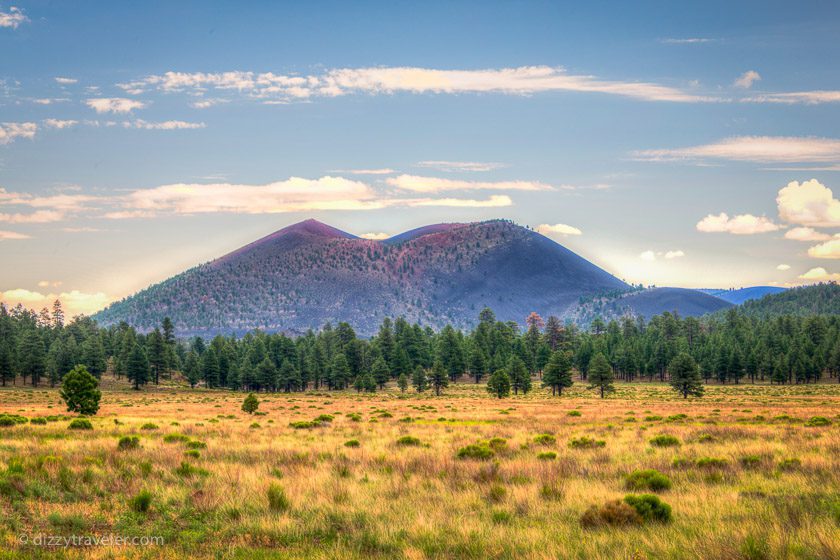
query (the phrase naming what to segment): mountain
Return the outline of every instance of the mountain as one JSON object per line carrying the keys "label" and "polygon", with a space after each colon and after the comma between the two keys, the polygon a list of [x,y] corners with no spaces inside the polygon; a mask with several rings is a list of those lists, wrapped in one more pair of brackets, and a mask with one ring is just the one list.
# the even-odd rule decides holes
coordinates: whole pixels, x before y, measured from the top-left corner
{"label": "mountain", "polygon": [[461,224],[440,224],[412,230],[383,241],[362,239],[312,219],[280,230],[217,259],[184,272],[114,304],[94,316],[104,325],[125,321],[144,331],[158,325],[166,315],[172,319],[179,335],[241,333],[256,328],[297,333],[331,322],[348,321],[362,336],[374,333],[384,317],[404,316],[408,320],[438,328],[448,323],[460,328],[473,325],[481,308],[491,306],[499,320],[523,323],[529,312],[566,317],[582,298],[628,291],[630,286],[557,243],[529,229],[502,220]]}
{"label": "mountain", "polygon": [[840,315],[840,285],[831,282],[789,289],[779,293],[767,295],[760,299],[745,302],[741,307],[741,311],[750,317],[763,318],[785,314],[804,316],[815,314],[832,315]]}
{"label": "mountain", "polygon": [[717,297],[707,294],[700,290],[682,288],[662,287],[633,291],[608,297],[599,297],[583,303],[573,312],[575,321],[581,324],[587,324],[597,317],[607,321],[625,316],[640,316],[647,319],[665,312],[677,313],[681,316],[699,316],[729,308],[734,305]]}
{"label": "mountain", "polygon": [[747,301],[763,298],[766,295],[784,292],[786,288],[770,286],[756,286],[747,288],[733,289],[705,289],[697,290],[716,297],[735,305],[740,305]]}

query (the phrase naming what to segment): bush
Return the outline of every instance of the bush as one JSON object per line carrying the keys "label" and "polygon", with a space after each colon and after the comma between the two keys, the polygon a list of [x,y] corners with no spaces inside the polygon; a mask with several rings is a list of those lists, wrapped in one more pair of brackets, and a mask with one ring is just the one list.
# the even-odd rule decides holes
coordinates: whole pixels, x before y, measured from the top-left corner
{"label": "bush", "polygon": [[556,439],[554,435],[548,433],[544,433],[534,437],[534,442],[540,445],[553,445],[556,443]]}
{"label": "bush", "polygon": [[196,467],[186,462],[182,462],[181,465],[174,470],[175,474],[184,477],[191,477],[197,475],[202,476],[206,476],[210,474],[207,470]]}
{"label": "bush", "polygon": [[582,413],[580,411],[574,410],[567,413],[567,415],[571,417],[578,417],[582,416]]}
{"label": "bush", "polygon": [[640,495],[629,495],[624,497],[624,502],[633,507],[638,515],[644,520],[648,521],[667,522],[671,520],[671,507],[660,499],[658,496],[650,494],[644,494]]}
{"label": "bush", "polygon": [[479,443],[480,444],[471,444],[464,447],[458,451],[457,456],[460,459],[467,459],[488,460],[496,454],[488,445]]}
{"label": "bush", "polygon": [[492,437],[487,443],[490,448],[498,452],[507,449],[507,441],[505,438],[497,437]]}
{"label": "bush", "polygon": [[743,468],[753,468],[758,466],[762,462],[762,458],[758,455],[746,455],[741,457],[739,461]]}
{"label": "bush", "polygon": [[814,416],[809,419],[805,424],[806,427],[823,427],[831,425],[831,421],[824,417],[820,416]]}
{"label": "bush", "polygon": [[573,438],[569,443],[569,447],[575,449],[589,449],[605,447],[606,443],[604,440],[597,440],[584,436],[578,438]]}
{"label": "bush", "polygon": [[801,461],[797,458],[786,458],[781,461],[778,466],[779,470],[784,471],[791,471],[799,469],[801,466]]}
{"label": "bush", "polygon": [[323,414],[319,416],[313,421],[320,423],[328,423],[333,421],[334,420],[334,416],[329,414]]}
{"label": "bush", "polygon": [[290,507],[290,503],[283,488],[278,484],[272,482],[267,491],[267,497],[270,511],[281,512],[287,511]]}
{"label": "bush", "polygon": [[666,434],[661,434],[654,437],[650,440],[650,444],[656,447],[668,447],[681,445],[679,439],[672,435]]}
{"label": "bush", "polygon": [[294,429],[312,429],[320,426],[318,423],[311,421],[299,421],[295,422],[292,422],[288,425]]}
{"label": "bush", "polygon": [[241,409],[248,414],[252,414],[257,411],[260,403],[256,396],[252,393],[248,393],[250,394],[244,399]]}
{"label": "bush", "polygon": [[135,497],[130,500],[129,504],[132,510],[139,513],[144,513],[148,511],[151,505],[152,499],[152,494],[147,490],[141,490]]}
{"label": "bush", "polygon": [[250,424],[249,428],[252,429],[257,429],[261,428],[261,426],[258,422],[254,422]]}
{"label": "bush", "polygon": [[654,469],[647,469],[645,470],[638,470],[631,473],[627,478],[625,482],[625,487],[630,490],[644,490],[659,491],[671,489],[671,481],[667,476]]}
{"label": "bush", "polygon": [[89,420],[85,418],[77,418],[69,422],[68,429],[79,430],[92,430],[93,426]]}
{"label": "bush", "polygon": [[347,447],[355,448],[360,447],[360,442],[356,439],[353,439],[346,441],[344,445]]}
{"label": "bush", "polygon": [[588,528],[596,528],[609,525],[622,526],[637,525],[642,522],[642,518],[633,506],[619,500],[614,500],[608,502],[601,506],[592,505],[584,512],[580,519],[581,526]]}
{"label": "bush", "polygon": [[191,440],[187,442],[186,447],[189,449],[204,449],[208,446],[207,445],[206,443],[198,440]]}
{"label": "bush", "polygon": [[190,449],[186,451],[185,452],[185,456],[187,456],[193,458],[200,458],[201,455],[199,450],[195,449]]}
{"label": "bush", "polygon": [[728,463],[725,459],[712,457],[702,457],[698,459],[697,458],[696,463],[697,467],[707,469],[722,469],[726,467]]}
{"label": "bush", "polygon": [[68,411],[88,415],[97,414],[101,393],[98,389],[98,380],[82,365],[77,365],[63,377],[59,396],[65,401]]}
{"label": "bush", "polygon": [[118,444],[118,450],[125,450],[136,449],[140,447],[140,441],[138,436],[124,436],[119,439]]}
{"label": "bush", "polygon": [[362,419],[361,415],[357,413],[352,413],[347,415],[347,416],[351,421],[356,422],[360,422]]}
{"label": "bush", "polygon": [[542,452],[537,455],[538,460],[552,460],[556,459],[557,455],[557,453],[552,451],[548,451],[546,452]]}
{"label": "bush", "polygon": [[47,419],[43,417],[35,417],[30,420],[30,423],[34,425],[46,425],[47,423]]}
{"label": "bush", "polygon": [[139,428],[142,430],[157,430],[159,426],[153,423],[145,423]]}
{"label": "bush", "polygon": [[189,441],[191,439],[187,436],[182,434],[176,433],[168,434],[162,439],[166,443],[184,443]]}
{"label": "bush", "polygon": [[10,415],[4,414],[0,416],[0,427],[9,427],[14,426],[18,424],[26,423],[27,419],[21,416],[15,415]]}
{"label": "bush", "polygon": [[421,443],[420,439],[416,437],[407,435],[401,437],[396,441],[397,445],[406,446],[419,446]]}

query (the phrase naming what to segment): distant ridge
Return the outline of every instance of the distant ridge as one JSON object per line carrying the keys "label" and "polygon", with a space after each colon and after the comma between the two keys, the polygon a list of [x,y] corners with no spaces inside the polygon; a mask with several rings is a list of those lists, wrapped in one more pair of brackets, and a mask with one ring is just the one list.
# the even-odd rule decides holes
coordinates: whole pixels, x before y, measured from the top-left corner
{"label": "distant ridge", "polygon": [[724,290],[726,289],[704,289],[698,290],[733,304],[738,305],[750,300],[759,299],[767,295],[784,292],[786,288],[770,286],[755,286],[745,288]]}

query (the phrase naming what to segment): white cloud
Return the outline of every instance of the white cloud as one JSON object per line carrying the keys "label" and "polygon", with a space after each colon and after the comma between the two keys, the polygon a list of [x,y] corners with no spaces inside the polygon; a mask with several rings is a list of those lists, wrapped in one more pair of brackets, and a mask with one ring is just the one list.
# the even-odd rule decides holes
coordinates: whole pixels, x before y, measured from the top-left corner
{"label": "white cloud", "polygon": [[684,251],[680,250],[673,250],[671,251],[667,251],[664,256],[667,259],[672,259],[684,257],[685,255]]}
{"label": "white cloud", "polygon": [[505,164],[494,162],[475,162],[453,161],[432,160],[428,161],[421,161],[416,164],[419,167],[432,168],[440,171],[451,172],[481,172],[494,170],[506,167]]}
{"label": "white cloud", "polygon": [[715,42],[715,39],[696,37],[689,38],[664,38],[659,41],[666,44],[702,44],[706,43]]}
{"label": "white cloud", "polygon": [[0,11],[0,27],[7,28],[17,29],[19,25],[29,21],[28,17],[24,14],[22,10],[13,6],[9,8],[9,12],[4,12]]}
{"label": "white cloud", "polygon": [[725,212],[718,215],[714,215],[710,214],[697,223],[696,230],[706,233],[729,233],[739,235],[748,235],[769,232],[778,230],[779,226],[774,223],[769,219],[763,216],[758,217],[750,214],[737,215],[730,218]]}
{"label": "white cloud", "polygon": [[560,223],[552,225],[548,224],[542,224],[537,227],[537,232],[543,235],[549,236],[553,234],[557,235],[566,236],[572,235],[577,236],[582,235],[582,231],[575,227]]}
{"label": "white cloud", "polygon": [[796,227],[787,231],[784,236],[786,239],[798,241],[821,241],[831,239],[830,235],[816,230],[810,227]]}
{"label": "white cloud", "polygon": [[820,227],[840,227],[840,200],[834,198],[832,190],[814,179],[802,182],[792,181],[785,187],[780,190],[776,199],[780,218],[787,222],[802,225]]}
{"label": "white cloud", "polygon": [[835,103],[840,102],[840,90],[814,90],[812,91],[806,91],[782,93],[768,93],[754,96],[741,100],[745,102],[762,103],[795,104],[800,104],[813,105],[827,103]]}
{"label": "white cloud", "polygon": [[217,73],[196,73],[168,72],[117,85],[127,91],[138,93],[150,88],[168,92],[180,92],[203,93],[207,90],[236,91],[248,97],[260,100],[272,99],[286,101],[353,94],[435,93],[439,94],[490,93],[520,95],[562,91],[600,93],[653,101],[692,102],[718,101],[716,98],[699,96],[674,88],[653,83],[603,80],[590,75],[570,75],[561,67],[537,66],[525,66],[514,68],[471,70],[446,70],[411,67],[391,67],[330,69],[320,74],[303,76],[245,71],[233,71]]}
{"label": "white cloud", "polygon": [[150,122],[140,119],[133,121],[126,121],[122,123],[124,128],[131,128],[151,130],[166,130],[189,129],[200,129],[206,127],[205,123],[201,122],[197,123],[174,120],[159,122]]}
{"label": "white cloud", "polygon": [[816,267],[799,276],[799,279],[814,282],[840,281],[840,273],[829,273],[824,267]]}
{"label": "white cloud", "polygon": [[790,269],[791,268],[790,265],[786,264],[780,264],[775,268],[778,270],[782,271],[786,271]]}
{"label": "white cloud", "polygon": [[809,248],[808,253],[809,257],[824,259],[840,259],[840,236],[835,236],[835,239],[817,245]]}
{"label": "white cloud", "polygon": [[92,293],[86,293],[75,290],[67,292],[45,294],[19,288],[0,293],[0,299],[10,307],[20,303],[26,307],[36,309],[44,307],[50,307],[56,299],[61,301],[66,314],[70,316],[81,314],[90,314],[104,308],[112,300],[102,292]]}
{"label": "white cloud", "polygon": [[788,163],[803,162],[840,162],[840,140],[834,139],[811,137],[740,136],[727,138],[714,143],[684,148],[644,150],[632,152],[636,158],[643,161],[668,161],[718,159],[767,163],[776,162]]}
{"label": "white cloud", "polygon": [[655,252],[651,250],[648,250],[643,252],[638,256],[643,260],[651,262],[656,260],[656,256]]}
{"label": "white cloud", "polygon": [[98,113],[128,113],[135,109],[143,109],[148,105],[140,101],[124,98],[91,98],[86,100],[87,105]]}
{"label": "white cloud", "polygon": [[71,127],[77,125],[79,121],[73,120],[63,120],[50,118],[43,121],[44,125],[48,128],[62,129]]}
{"label": "white cloud", "polygon": [[64,220],[65,213],[54,211],[37,211],[29,214],[17,213],[0,213],[0,223],[20,224],[29,223],[49,223]]}
{"label": "white cloud", "polygon": [[386,184],[404,190],[427,193],[456,190],[516,190],[533,191],[552,190],[551,186],[545,183],[529,181],[510,181],[488,182],[456,180],[432,177],[424,177],[404,174],[394,178],[387,179]]}
{"label": "white cloud", "polygon": [[37,131],[37,124],[30,122],[4,122],[0,124],[0,145],[8,144],[17,138],[33,139]]}
{"label": "white cloud", "polygon": [[55,77],[54,80],[58,83],[63,85],[67,85],[74,84],[78,83],[78,80],[74,78],[64,77]]}
{"label": "white cloud", "polygon": [[738,88],[747,89],[751,88],[754,83],[762,79],[759,73],[753,70],[745,71],[738,79],[736,79],[733,85]]}
{"label": "white cloud", "polygon": [[393,201],[391,205],[403,205],[421,207],[457,207],[480,208],[488,208],[507,207],[512,205],[512,200],[507,195],[493,195],[484,200],[451,198],[433,199],[423,199],[402,201],[398,199]]}
{"label": "white cloud", "polygon": [[204,109],[220,104],[227,103],[228,101],[224,99],[218,98],[213,98],[211,99],[204,99],[190,103],[190,107],[197,109]]}
{"label": "white cloud", "polygon": [[68,211],[74,211],[79,210],[87,203],[99,200],[99,198],[93,196],[81,194],[67,194],[63,193],[54,195],[42,196],[36,196],[29,193],[10,192],[0,187],[0,206],[13,205],[26,206],[34,208],[44,208],[53,210]]}
{"label": "white cloud", "polygon": [[381,232],[375,233],[374,231],[369,233],[365,233],[360,235],[361,238],[372,240],[382,240],[387,239],[391,236],[389,234]]}
{"label": "white cloud", "polygon": [[344,169],[332,170],[332,172],[339,173],[345,173],[355,175],[383,175],[392,174],[396,171],[390,168],[372,168],[370,169]]}
{"label": "white cloud", "polygon": [[18,240],[29,239],[30,236],[22,233],[4,230],[0,230],[0,241],[7,240]]}
{"label": "white cloud", "polygon": [[60,281],[55,281],[43,280],[38,282],[37,286],[42,288],[53,287],[58,287],[60,286],[64,283]]}

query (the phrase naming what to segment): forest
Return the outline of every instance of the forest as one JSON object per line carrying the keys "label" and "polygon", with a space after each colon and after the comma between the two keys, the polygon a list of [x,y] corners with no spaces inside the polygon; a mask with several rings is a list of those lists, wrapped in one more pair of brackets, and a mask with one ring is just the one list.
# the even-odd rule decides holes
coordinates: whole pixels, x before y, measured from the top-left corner
{"label": "forest", "polygon": [[[66,321],[59,301],[51,310],[31,311],[19,306],[9,309],[0,304],[0,385],[56,386],[75,365],[84,365],[97,379],[105,375],[128,379],[136,389],[181,375],[192,386],[268,392],[314,389],[375,391],[394,379],[400,388],[440,392],[450,383],[488,380],[492,374],[503,371],[514,393],[526,393],[542,385],[556,394],[573,382],[572,377],[591,381],[592,372],[609,380],[673,382],[675,357],[706,383],[732,384],[747,383],[798,384],[840,379],[840,317],[833,315],[790,313],[770,314],[756,313],[757,305],[728,309],[724,314],[683,318],[667,312],[648,321],[633,316],[607,322],[596,318],[585,331],[551,316],[545,319],[532,312],[523,325],[498,321],[490,308],[483,309],[473,330],[463,331],[447,326],[438,331],[400,319],[384,319],[375,337],[360,338],[349,323],[329,324],[298,337],[254,331],[240,337],[176,339],[173,324],[166,318],[158,328],[143,334],[124,322],[104,329],[85,316]],[[827,285],[799,291],[799,301],[822,298],[837,286]]]}

